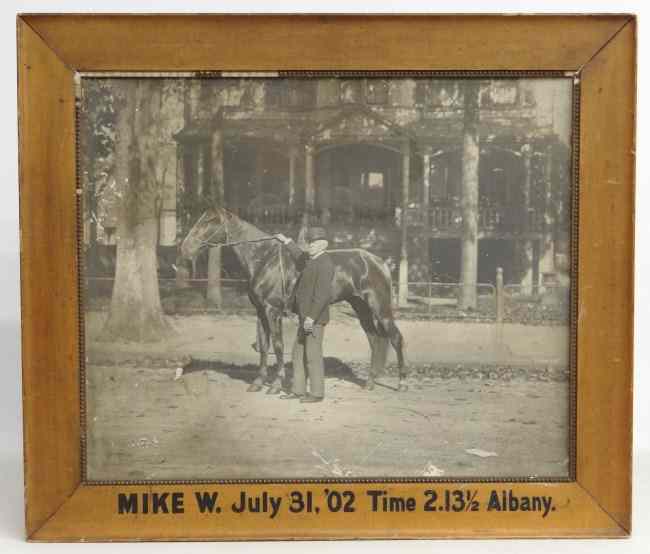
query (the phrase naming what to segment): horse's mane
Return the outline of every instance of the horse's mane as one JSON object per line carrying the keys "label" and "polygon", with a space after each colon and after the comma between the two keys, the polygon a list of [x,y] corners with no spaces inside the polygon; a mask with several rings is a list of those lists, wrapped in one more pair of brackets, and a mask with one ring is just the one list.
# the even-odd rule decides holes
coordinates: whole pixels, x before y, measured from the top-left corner
{"label": "horse's mane", "polygon": [[[253,240],[263,238],[270,237],[271,235],[263,231],[254,225],[244,220],[237,215],[224,209],[223,211],[224,217],[228,223],[228,230],[231,235],[227,239],[231,241],[242,240]],[[237,231],[238,235],[234,236],[233,231]]]}
{"label": "horse's mane", "polygon": [[[253,279],[259,269],[279,253],[280,242],[276,240],[259,240],[263,239],[271,239],[272,235],[263,231],[254,225],[244,220],[237,215],[222,208],[222,212],[227,228],[228,234],[227,238],[228,242],[239,243],[232,246],[249,279]],[[287,259],[284,264],[290,264],[291,260]]]}

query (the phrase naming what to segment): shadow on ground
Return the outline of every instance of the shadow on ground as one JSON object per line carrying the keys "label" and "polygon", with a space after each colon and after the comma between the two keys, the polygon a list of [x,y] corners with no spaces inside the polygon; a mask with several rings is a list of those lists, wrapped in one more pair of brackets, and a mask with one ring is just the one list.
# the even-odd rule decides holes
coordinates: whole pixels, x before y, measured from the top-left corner
{"label": "shadow on ground", "polygon": [[[259,367],[257,364],[235,364],[218,360],[208,360],[196,358],[192,358],[188,363],[183,366],[183,374],[188,374],[199,371],[214,371],[228,376],[231,378],[251,384],[258,375]],[[366,384],[366,380],[359,377],[350,366],[338,358],[334,357],[324,357],[325,378],[331,378],[340,379],[362,387]],[[287,378],[289,382],[293,374],[293,364],[290,362],[285,365]],[[269,368],[269,383],[275,376],[275,368]]]}

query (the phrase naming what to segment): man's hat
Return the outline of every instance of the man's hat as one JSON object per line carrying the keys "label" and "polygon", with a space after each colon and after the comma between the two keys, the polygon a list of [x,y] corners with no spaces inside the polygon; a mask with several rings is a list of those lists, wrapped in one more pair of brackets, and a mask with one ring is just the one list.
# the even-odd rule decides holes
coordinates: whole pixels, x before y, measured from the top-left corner
{"label": "man's hat", "polygon": [[312,227],[307,230],[306,237],[307,242],[313,242],[317,240],[327,240],[327,234],[324,228],[320,227]]}

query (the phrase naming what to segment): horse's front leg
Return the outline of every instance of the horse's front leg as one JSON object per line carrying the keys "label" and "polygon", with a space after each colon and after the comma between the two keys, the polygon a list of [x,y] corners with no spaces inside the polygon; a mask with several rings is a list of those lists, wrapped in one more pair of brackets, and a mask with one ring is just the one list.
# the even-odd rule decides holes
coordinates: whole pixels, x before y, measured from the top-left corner
{"label": "horse's front leg", "polygon": [[257,323],[257,337],[256,335],[257,346],[260,356],[260,366],[258,375],[248,388],[247,392],[257,392],[261,390],[268,377],[268,367],[267,363],[269,344],[269,339],[268,326],[264,324],[263,317],[266,317],[258,314]]}
{"label": "horse's front leg", "polygon": [[280,392],[285,384],[286,377],[284,363],[284,350],[282,320],[282,312],[271,308],[267,313],[268,320],[270,324],[270,337],[276,358],[277,366],[277,372],[275,378],[266,394],[276,394]]}

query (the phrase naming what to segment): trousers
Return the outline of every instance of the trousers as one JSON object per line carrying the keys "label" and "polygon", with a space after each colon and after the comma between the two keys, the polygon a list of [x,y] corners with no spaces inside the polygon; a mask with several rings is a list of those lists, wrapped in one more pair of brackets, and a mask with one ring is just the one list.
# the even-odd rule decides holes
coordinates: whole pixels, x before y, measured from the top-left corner
{"label": "trousers", "polygon": [[322,349],[325,325],[314,325],[312,333],[308,334],[303,330],[301,322],[298,329],[292,352],[293,370],[293,377],[292,392],[297,395],[302,395],[306,394],[307,384],[307,374],[309,378],[309,384],[310,394],[319,397],[324,397],[324,369]]}

